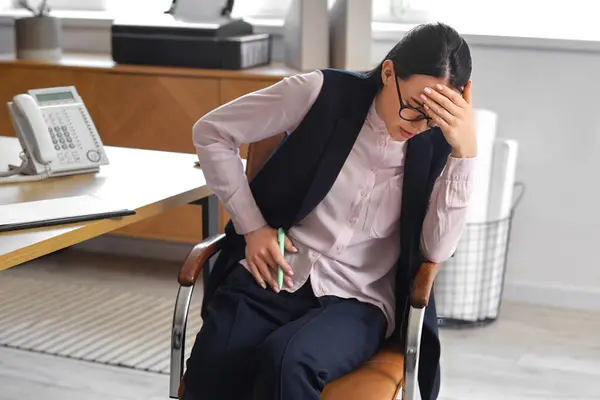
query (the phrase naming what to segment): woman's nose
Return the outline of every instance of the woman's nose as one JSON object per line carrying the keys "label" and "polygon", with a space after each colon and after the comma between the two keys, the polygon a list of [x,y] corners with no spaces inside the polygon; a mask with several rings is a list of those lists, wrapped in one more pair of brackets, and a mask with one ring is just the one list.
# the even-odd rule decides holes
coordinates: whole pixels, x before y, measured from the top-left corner
{"label": "woman's nose", "polygon": [[415,129],[416,132],[420,132],[424,131],[428,129],[427,121],[425,120],[421,120],[417,121],[412,121],[412,124]]}

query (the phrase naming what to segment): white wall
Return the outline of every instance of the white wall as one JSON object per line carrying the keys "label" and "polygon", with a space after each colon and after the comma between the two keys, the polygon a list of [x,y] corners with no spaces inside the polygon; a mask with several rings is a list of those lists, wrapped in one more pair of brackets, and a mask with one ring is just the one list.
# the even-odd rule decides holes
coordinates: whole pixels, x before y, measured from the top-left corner
{"label": "white wall", "polygon": [[[600,185],[597,180],[600,167],[600,98],[600,54],[554,51],[479,48],[474,51],[477,69],[473,79],[481,85],[473,93],[481,106],[495,110],[499,113],[499,135],[517,138],[520,143],[520,155],[517,173],[519,179],[527,184],[527,193],[516,216],[508,276],[510,295],[561,303],[579,303],[586,298],[600,308],[600,262],[594,253],[600,246]],[[563,293],[547,290],[561,286]],[[530,289],[530,293],[521,293],[522,289]]]}
{"label": "white wall", "polygon": [[[473,40],[472,51],[474,63],[473,86],[475,106],[495,110],[499,115],[498,136],[516,138],[520,144],[520,154],[516,178],[527,185],[525,197],[517,210],[513,228],[505,294],[505,298],[569,306],[600,308],[600,263],[594,252],[600,249],[600,211],[596,208],[600,201],[600,185],[597,178],[600,165],[600,51],[568,50],[568,46],[557,49],[535,47],[523,48],[502,45],[503,40],[491,45],[479,40]],[[88,34],[90,46],[80,40],[82,32],[77,29],[77,35],[68,35],[66,42],[70,48],[80,51],[109,51],[109,25],[97,24],[95,30]],[[0,24],[0,52],[12,51],[11,27]],[[379,39],[373,47],[373,60],[378,62],[395,42]],[[281,54],[280,46],[275,52],[275,59]]]}

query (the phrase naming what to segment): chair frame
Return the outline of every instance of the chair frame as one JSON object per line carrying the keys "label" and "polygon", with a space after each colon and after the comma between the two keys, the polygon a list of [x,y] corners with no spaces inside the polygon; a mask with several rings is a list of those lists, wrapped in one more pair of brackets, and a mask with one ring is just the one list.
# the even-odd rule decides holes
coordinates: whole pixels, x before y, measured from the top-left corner
{"label": "chair frame", "polygon": [[[169,386],[169,398],[180,399],[183,395],[183,388],[181,384],[184,371],[185,342],[187,321],[192,297],[195,285],[202,270],[220,250],[220,245],[226,235],[218,234],[207,238],[196,245],[188,254],[180,270],[178,278],[179,287],[174,308],[171,336],[170,373]],[[389,400],[416,400],[418,380],[419,356],[424,316],[435,278],[439,269],[439,264],[424,262],[420,267],[415,280],[411,296],[404,343],[404,365],[403,377],[398,384],[395,393]],[[281,141],[281,135],[251,144],[248,149],[248,157],[246,165],[246,172],[249,178],[253,176]]]}

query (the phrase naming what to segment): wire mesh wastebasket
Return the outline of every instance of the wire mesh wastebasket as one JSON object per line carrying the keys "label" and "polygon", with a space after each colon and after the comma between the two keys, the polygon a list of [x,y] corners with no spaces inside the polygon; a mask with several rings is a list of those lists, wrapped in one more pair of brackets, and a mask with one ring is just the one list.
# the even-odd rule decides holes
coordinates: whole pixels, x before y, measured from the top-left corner
{"label": "wire mesh wastebasket", "polygon": [[510,239],[511,227],[515,209],[523,196],[525,187],[522,183],[516,183],[515,187],[521,189],[507,217],[499,220],[467,224],[453,257],[442,265],[436,279],[433,290],[435,295],[439,326],[456,327],[478,326],[487,324],[496,320],[499,314],[503,290]]}

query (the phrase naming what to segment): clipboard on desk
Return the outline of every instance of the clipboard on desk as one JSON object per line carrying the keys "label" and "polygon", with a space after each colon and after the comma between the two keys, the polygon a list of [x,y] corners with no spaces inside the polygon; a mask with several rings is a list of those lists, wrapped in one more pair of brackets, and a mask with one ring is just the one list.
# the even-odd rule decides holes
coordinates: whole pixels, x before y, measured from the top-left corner
{"label": "clipboard on desk", "polygon": [[136,214],[135,210],[119,207],[92,195],[74,196],[26,202],[4,205],[0,205],[0,232],[4,232],[35,228],[56,226],[60,225],[104,219],[120,218]]}

